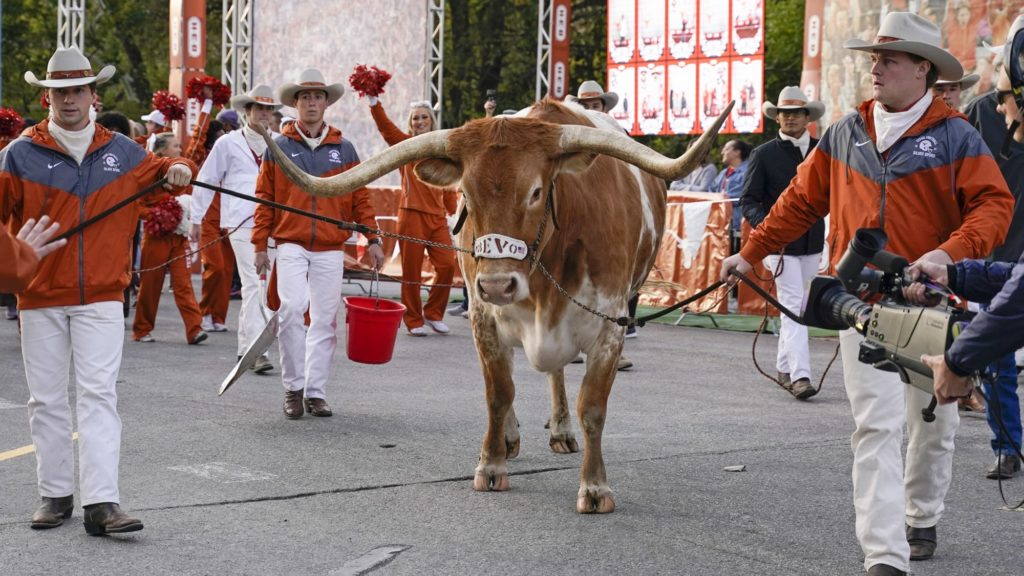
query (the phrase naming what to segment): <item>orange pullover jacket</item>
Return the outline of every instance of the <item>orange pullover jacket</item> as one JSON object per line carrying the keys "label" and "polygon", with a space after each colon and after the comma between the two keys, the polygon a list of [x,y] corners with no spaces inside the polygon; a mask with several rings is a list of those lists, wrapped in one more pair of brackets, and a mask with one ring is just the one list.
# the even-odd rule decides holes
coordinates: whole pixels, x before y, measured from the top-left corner
{"label": "orange pullover jacket", "polygon": [[[97,125],[92,143],[80,165],[58,145],[48,131],[49,119],[29,129],[0,152],[0,220],[8,225],[9,230],[18,230],[27,219],[49,215],[65,231],[108,208],[162,177],[172,164],[183,163],[196,173],[195,165],[181,158],[159,158],[142,149],[130,139]],[[68,244],[40,262],[37,273],[19,297],[20,309],[81,305],[105,301],[123,301],[123,294],[130,281],[130,262],[132,238],[139,217],[141,201],[120,209],[68,239]]]}
{"label": "orange pullover jacket", "polygon": [[[403,193],[400,208],[409,210],[413,210],[443,217],[447,214],[454,214],[457,208],[457,192],[453,189],[440,189],[432,187],[422,182],[413,171],[417,163],[403,165],[400,170]],[[408,134],[401,131],[387,116],[382,104],[371,107],[371,112],[379,131],[390,147],[412,137]]]}
{"label": "orange pullover jacket", "polygon": [[[256,186],[257,197],[343,221],[354,221],[376,229],[375,213],[366,189],[362,188],[347,196],[328,198],[318,198],[310,195],[290,181],[274,160],[268,150],[262,163]],[[256,209],[251,242],[257,252],[265,252],[270,236],[278,243],[296,243],[311,251],[341,250],[351,232],[324,222],[261,204]],[[303,170],[316,177],[329,177],[348,170],[360,162],[354,147],[348,140],[343,139],[340,130],[326,125],[329,133],[315,150],[311,150],[298,132],[294,123],[289,123],[275,140],[284,153]],[[368,240],[377,237],[370,233]]]}
{"label": "orange pullover jacket", "polygon": [[765,219],[750,236],[740,253],[748,263],[756,263],[792,242],[819,219],[830,214],[829,246],[831,267],[837,265],[858,228],[883,227],[889,238],[886,249],[912,261],[939,247],[955,261],[967,258],[983,258],[1004,241],[1013,212],[1014,200],[987,146],[965,117],[936,97],[921,118],[883,155],[876,150],[872,99],[861,104],[858,112],[848,114],[827,129],[819,143],[798,168],[796,176]]}

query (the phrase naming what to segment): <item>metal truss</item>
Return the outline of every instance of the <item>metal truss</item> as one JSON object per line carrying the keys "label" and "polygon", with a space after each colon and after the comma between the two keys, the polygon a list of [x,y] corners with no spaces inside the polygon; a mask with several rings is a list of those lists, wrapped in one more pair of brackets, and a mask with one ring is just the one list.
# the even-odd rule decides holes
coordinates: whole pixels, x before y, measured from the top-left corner
{"label": "metal truss", "polygon": [[84,45],[85,0],[59,0],[58,7],[57,47],[76,47],[82,50]]}
{"label": "metal truss", "polygon": [[442,126],[443,110],[443,94],[444,14],[444,0],[426,0],[427,6],[426,49],[427,59],[425,69],[425,99],[431,103],[437,120],[438,128]]}
{"label": "metal truss", "polygon": [[231,88],[232,94],[241,94],[251,90],[253,70],[252,66],[253,44],[253,10],[256,0],[223,0],[222,81]]}
{"label": "metal truss", "polygon": [[539,101],[550,92],[550,70],[552,41],[551,43],[552,13],[553,0],[538,0],[538,14],[536,88],[535,100]]}

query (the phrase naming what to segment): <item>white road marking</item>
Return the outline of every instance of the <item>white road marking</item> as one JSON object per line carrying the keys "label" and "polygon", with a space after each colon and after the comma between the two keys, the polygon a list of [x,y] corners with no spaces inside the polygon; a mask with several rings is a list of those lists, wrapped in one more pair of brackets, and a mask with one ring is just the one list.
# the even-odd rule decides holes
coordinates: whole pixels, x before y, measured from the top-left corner
{"label": "white road marking", "polygon": [[241,466],[223,462],[212,462],[210,463],[193,465],[168,467],[169,470],[188,473],[221,483],[238,483],[276,479],[276,475],[260,471],[251,470]]}
{"label": "white road marking", "polygon": [[399,554],[412,547],[408,545],[386,545],[375,548],[363,555],[346,563],[339,568],[330,572],[328,576],[361,576],[385,565],[391,561]]}
{"label": "white road marking", "polygon": [[22,403],[16,403],[0,398],[0,410],[7,409],[19,408],[23,408],[27,406],[26,404]]}

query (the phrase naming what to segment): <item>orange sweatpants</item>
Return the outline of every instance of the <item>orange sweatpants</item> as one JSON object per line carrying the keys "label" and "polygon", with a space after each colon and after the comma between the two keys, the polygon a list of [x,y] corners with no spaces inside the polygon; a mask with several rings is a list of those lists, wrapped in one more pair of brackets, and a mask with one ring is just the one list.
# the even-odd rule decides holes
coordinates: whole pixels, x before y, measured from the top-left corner
{"label": "orange sweatpants", "polygon": [[[400,251],[403,283],[401,292],[402,302],[406,309],[403,319],[408,329],[424,326],[424,317],[430,320],[442,320],[448,300],[456,265],[455,252],[449,249],[427,247],[422,244],[406,241],[400,241]],[[414,210],[400,209],[398,219],[398,230],[401,234],[444,244],[451,244],[452,240],[444,217]],[[435,286],[430,289],[426,305],[422,303],[419,284],[422,280],[424,251],[436,272],[432,284],[445,286]]]}
{"label": "orange sweatpants", "polygon": [[192,286],[191,277],[184,258],[176,260],[167,266],[159,266],[171,259],[183,255],[188,248],[188,239],[175,233],[164,237],[157,237],[144,233],[141,248],[141,269],[158,268],[141,274],[133,330],[133,337],[136,341],[153,330],[165,276],[169,267],[175,301],[185,326],[186,338],[189,343],[201,330],[200,324],[202,319]]}
{"label": "orange sweatpants", "polygon": [[[229,237],[225,238],[202,251],[203,272],[202,277],[202,295],[199,307],[202,314],[211,316],[214,323],[225,324],[228,311],[230,291],[234,270],[235,260]],[[228,232],[219,228],[217,221],[211,223],[204,219],[201,229],[201,245],[205,245]]]}

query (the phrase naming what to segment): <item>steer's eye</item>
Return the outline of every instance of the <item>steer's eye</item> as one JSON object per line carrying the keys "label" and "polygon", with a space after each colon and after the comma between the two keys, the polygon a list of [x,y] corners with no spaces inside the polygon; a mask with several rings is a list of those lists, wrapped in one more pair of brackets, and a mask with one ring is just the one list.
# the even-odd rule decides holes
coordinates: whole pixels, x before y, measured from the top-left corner
{"label": "steer's eye", "polygon": [[531,195],[530,203],[533,204],[540,200],[542,189],[539,187],[534,189]]}

